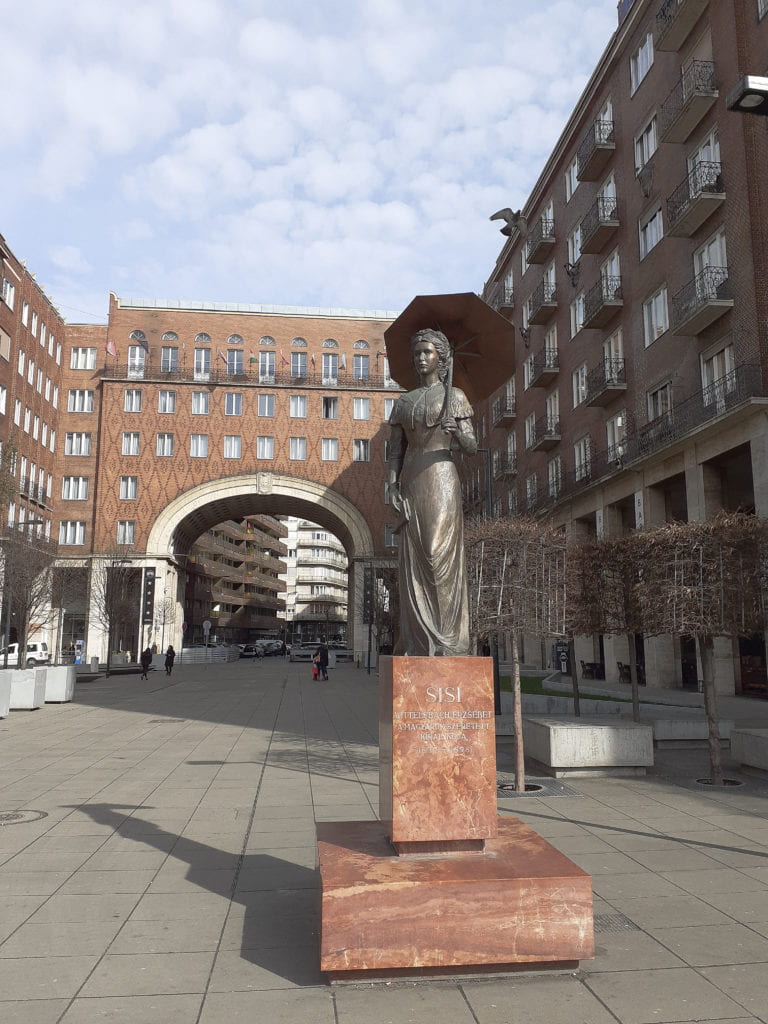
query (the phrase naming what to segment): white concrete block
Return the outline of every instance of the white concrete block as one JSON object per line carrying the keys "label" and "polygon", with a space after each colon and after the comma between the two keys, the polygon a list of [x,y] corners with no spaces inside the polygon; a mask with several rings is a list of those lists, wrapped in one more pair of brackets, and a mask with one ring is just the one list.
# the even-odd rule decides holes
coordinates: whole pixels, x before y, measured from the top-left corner
{"label": "white concrete block", "polygon": [[8,675],[10,679],[10,710],[28,710],[39,708],[45,702],[45,680],[43,676],[38,678],[38,669],[31,668],[29,669],[14,669],[0,670],[0,676]]}
{"label": "white concrete block", "polygon": [[11,682],[7,674],[0,672],[0,718],[6,717],[10,709],[10,700]]}
{"label": "white concrete block", "polygon": [[[678,708],[644,705],[641,709],[641,722],[652,726],[655,744],[671,746],[706,746],[708,739],[708,729],[705,711],[694,708]],[[721,741],[727,743],[734,727],[734,721],[720,718],[719,725]]]}
{"label": "white concrete block", "polygon": [[[522,693],[522,710],[524,715],[560,715],[574,717],[572,698],[541,694],[528,694]],[[582,715],[619,715],[627,706],[619,702],[591,700],[581,698],[580,705]],[[502,714],[496,717],[496,735],[514,735],[512,711],[512,694],[506,691],[501,692],[501,708]]]}
{"label": "white concrete block", "polygon": [[42,673],[45,681],[45,702],[70,702],[74,694],[76,675],[76,667],[72,665],[63,665],[36,669],[38,673]]}
{"label": "white concrete block", "polygon": [[653,731],[650,725],[623,720],[606,721],[604,717],[591,716],[578,719],[548,716],[524,716],[523,722],[525,753],[548,769],[557,777],[565,775],[593,775],[617,773],[643,774],[646,767],[653,765]]}
{"label": "white concrete block", "polygon": [[731,756],[740,764],[768,771],[768,729],[750,728],[738,728],[731,731]]}

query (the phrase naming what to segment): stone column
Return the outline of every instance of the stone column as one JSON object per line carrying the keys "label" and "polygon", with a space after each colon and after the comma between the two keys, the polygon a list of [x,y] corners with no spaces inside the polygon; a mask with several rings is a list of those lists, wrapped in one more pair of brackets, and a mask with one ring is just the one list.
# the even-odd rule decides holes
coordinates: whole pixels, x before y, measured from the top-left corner
{"label": "stone column", "polygon": [[754,500],[756,514],[768,518],[768,417],[762,416],[754,420],[755,425],[753,434],[750,440],[750,449]]}
{"label": "stone column", "polygon": [[695,453],[691,451],[686,453],[685,478],[686,490],[687,512],[689,522],[697,521],[702,522],[716,514],[722,507],[722,483],[720,475],[716,468],[706,463],[699,463],[695,461]]}
{"label": "stone column", "polygon": [[[646,685],[663,689],[679,688],[682,684],[681,666],[674,638],[670,633],[661,635],[644,637],[645,669]],[[635,519],[637,528],[658,526],[666,523],[666,506],[664,492],[656,487],[647,487],[635,493]]]}

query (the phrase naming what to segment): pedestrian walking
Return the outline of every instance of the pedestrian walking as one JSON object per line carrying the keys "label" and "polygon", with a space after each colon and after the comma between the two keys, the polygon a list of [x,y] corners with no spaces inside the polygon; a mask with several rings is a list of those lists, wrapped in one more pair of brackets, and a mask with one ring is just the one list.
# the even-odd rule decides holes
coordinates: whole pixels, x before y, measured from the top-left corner
{"label": "pedestrian walking", "polygon": [[172,645],[169,645],[166,652],[165,661],[165,667],[166,673],[169,677],[171,675],[176,654],[176,653]]}
{"label": "pedestrian walking", "polygon": [[318,660],[318,666],[322,679],[328,681],[329,650],[327,645],[325,636],[321,636],[320,644],[315,653],[315,655]]}
{"label": "pedestrian walking", "polygon": [[147,673],[152,661],[152,651],[148,646],[142,653],[140,657],[140,662],[142,670],[141,677],[143,679],[148,679]]}

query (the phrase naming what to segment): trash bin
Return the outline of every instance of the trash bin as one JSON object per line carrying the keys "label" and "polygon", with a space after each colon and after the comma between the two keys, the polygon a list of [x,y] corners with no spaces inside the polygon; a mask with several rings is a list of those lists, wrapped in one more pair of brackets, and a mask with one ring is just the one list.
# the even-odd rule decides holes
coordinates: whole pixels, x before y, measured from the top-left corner
{"label": "trash bin", "polygon": [[567,641],[558,641],[553,644],[553,667],[564,675],[570,676],[571,672],[569,645]]}

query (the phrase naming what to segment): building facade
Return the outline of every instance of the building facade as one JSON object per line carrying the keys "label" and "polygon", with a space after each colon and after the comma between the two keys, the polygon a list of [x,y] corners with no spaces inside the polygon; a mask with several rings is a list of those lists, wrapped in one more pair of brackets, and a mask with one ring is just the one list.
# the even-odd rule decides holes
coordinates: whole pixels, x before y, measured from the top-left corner
{"label": "building facade", "polygon": [[[768,65],[768,20],[762,0],[637,0],[620,5],[617,29],[501,251],[483,294],[516,325],[516,371],[480,413],[479,430],[490,452],[490,496],[480,466],[464,482],[468,506],[547,516],[568,530],[602,536],[671,520],[700,520],[723,508],[768,514],[768,294],[764,285],[768,259],[768,193],[764,186],[768,147],[765,121],[727,111],[726,96],[744,73],[764,74]],[[607,636],[576,638],[576,660],[603,664],[607,680],[619,680],[619,663],[629,662],[629,644],[635,644],[639,674],[655,686],[695,685],[696,654],[692,640]],[[726,693],[765,686],[765,645],[761,636],[737,643],[720,641],[716,682]],[[547,658],[530,642],[525,658]]]}
{"label": "building facade", "polygon": [[285,621],[288,635],[295,643],[310,642],[324,635],[329,639],[346,640],[348,611],[347,606],[347,556],[343,546],[336,536],[315,523],[291,517],[285,523],[288,533],[286,541],[287,551],[285,576]]}

